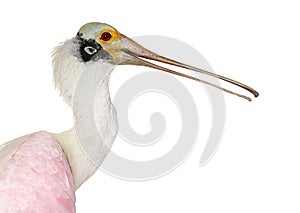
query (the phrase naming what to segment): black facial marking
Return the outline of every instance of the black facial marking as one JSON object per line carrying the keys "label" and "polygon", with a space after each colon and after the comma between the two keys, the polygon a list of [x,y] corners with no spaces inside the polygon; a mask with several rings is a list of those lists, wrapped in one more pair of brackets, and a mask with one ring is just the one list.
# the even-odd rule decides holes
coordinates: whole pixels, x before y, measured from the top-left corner
{"label": "black facial marking", "polygon": [[[83,61],[86,62],[91,60],[98,52],[102,50],[102,48],[100,44],[99,44],[94,40],[86,40],[81,37],[82,35],[81,36],[78,32],[77,36],[77,40],[78,38],[80,43],[79,51],[81,55]],[[94,48],[96,50],[95,52],[91,54],[91,52],[86,52],[85,48],[90,48],[88,47]]]}
{"label": "black facial marking", "polygon": [[113,59],[113,56],[106,52],[99,43],[94,40],[91,39],[87,40],[82,38],[82,33],[78,33],[76,37],[79,44],[79,46],[80,58],[83,62],[87,62],[92,60],[94,61],[101,60],[101,59],[106,61],[108,62]]}

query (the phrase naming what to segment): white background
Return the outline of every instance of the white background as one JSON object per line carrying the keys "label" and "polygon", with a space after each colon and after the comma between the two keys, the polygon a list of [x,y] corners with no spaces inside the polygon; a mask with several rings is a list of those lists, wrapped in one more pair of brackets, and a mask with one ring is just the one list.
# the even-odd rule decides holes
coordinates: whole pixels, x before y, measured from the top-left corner
{"label": "white background", "polygon": [[[205,167],[197,167],[205,143],[200,136],[197,144],[190,156],[181,166],[166,176],[149,182],[129,182],[114,178],[99,171],[77,191],[77,212],[258,212],[300,212],[300,143],[298,134],[299,128],[299,79],[296,74],[300,71],[299,55],[300,48],[299,7],[297,0],[273,1],[262,0],[244,1],[233,0],[225,1],[165,1],[106,1],[102,0],[92,1],[32,1],[34,0],[0,2],[0,27],[1,49],[0,92],[1,104],[0,113],[1,143],[31,132],[42,130],[53,132],[60,132],[72,126],[72,112],[58,96],[52,85],[51,50],[60,42],[75,35],[82,24],[92,21],[97,21],[109,23],[128,36],[147,35],[161,35],[173,37],[186,42],[197,49],[210,63],[216,72],[244,82],[256,88],[262,95],[251,103],[226,94],[226,126],[221,145],[213,159]],[[210,113],[209,108],[200,106],[209,104],[201,86],[192,83],[191,93],[198,95],[196,101],[199,105],[199,117],[206,119]],[[111,86],[116,88],[120,86],[120,79],[125,76],[121,67],[112,76]],[[119,138],[113,149],[119,151],[122,142]],[[131,116],[133,125],[139,126],[135,117]],[[147,126],[148,119],[141,124]]]}

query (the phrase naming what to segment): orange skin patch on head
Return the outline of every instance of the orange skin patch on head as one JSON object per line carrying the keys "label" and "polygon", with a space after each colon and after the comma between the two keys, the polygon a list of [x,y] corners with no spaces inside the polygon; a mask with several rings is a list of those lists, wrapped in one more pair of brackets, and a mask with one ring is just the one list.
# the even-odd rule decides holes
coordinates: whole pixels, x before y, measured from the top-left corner
{"label": "orange skin patch on head", "polygon": [[[119,45],[120,34],[117,30],[111,29],[103,29],[99,34],[97,38],[97,42],[111,55],[116,59],[120,56],[119,55],[121,48],[120,43]],[[109,36],[110,34],[110,38],[109,40],[105,40],[104,38],[108,38]],[[107,34],[105,37],[104,34]]]}
{"label": "orange skin patch on head", "polygon": [[[120,36],[119,32],[115,30],[112,30],[106,29],[102,31],[101,31],[98,36],[97,40],[100,44],[107,45],[112,44],[110,43],[115,42],[119,40]],[[106,41],[102,39],[102,34],[105,34],[103,33],[108,33],[112,36],[111,37],[110,39]]]}

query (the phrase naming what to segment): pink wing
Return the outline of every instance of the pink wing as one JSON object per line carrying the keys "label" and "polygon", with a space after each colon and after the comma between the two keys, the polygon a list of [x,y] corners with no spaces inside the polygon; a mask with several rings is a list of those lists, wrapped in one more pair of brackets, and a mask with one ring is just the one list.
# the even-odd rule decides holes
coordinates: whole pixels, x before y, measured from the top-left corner
{"label": "pink wing", "polygon": [[[28,212],[33,213],[66,213],[75,212],[75,191],[73,185],[70,167],[63,151],[59,144],[50,133],[41,131],[33,134],[26,138],[13,153],[9,154],[5,153],[6,157],[1,156],[0,163],[0,213]],[[0,149],[12,150],[8,147],[14,143],[9,143]]]}

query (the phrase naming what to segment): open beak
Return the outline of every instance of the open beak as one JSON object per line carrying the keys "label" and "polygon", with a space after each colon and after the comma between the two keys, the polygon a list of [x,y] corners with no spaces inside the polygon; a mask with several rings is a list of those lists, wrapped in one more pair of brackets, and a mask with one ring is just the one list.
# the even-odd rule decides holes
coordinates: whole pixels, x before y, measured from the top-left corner
{"label": "open beak", "polygon": [[187,65],[165,57],[161,56],[146,49],[140,45],[124,35],[120,34],[121,58],[120,64],[125,65],[139,65],[149,67],[180,76],[200,82],[204,83],[217,88],[234,95],[238,96],[247,100],[251,102],[251,98],[232,91],[211,83],[207,81],[196,78],[192,76],[181,73],[164,67],[154,64],[142,59],[148,59],[179,67],[194,71],[214,77],[230,83],[247,90],[255,96],[253,97],[258,97],[259,93],[251,87],[229,78],[213,73],[191,66]]}

